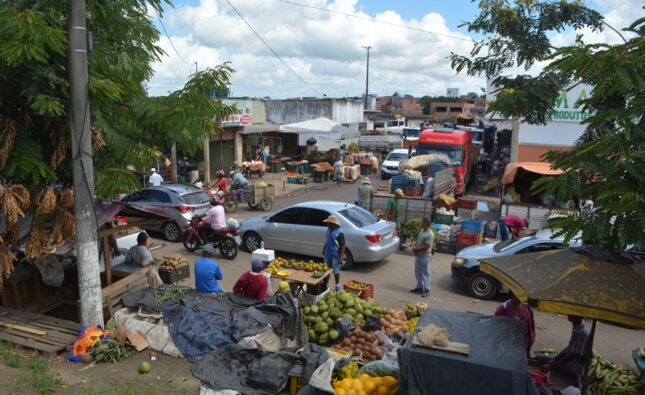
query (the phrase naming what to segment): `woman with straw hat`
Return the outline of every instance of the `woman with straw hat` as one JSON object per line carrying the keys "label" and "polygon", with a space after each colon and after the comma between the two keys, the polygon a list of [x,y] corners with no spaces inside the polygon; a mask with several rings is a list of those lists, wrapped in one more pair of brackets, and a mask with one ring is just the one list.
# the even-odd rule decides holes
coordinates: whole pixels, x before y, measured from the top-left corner
{"label": "woman with straw hat", "polygon": [[367,177],[363,177],[361,185],[358,187],[356,205],[365,209],[370,210],[372,204],[373,194],[373,190],[370,179]]}
{"label": "woman with straw hat", "polygon": [[345,253],[345,238],[340,226],[340,222],[334,215],[330,215],[323,222],[327,224],[328,228],[326,235],[326,240],[323,249],[323,253],[324,261],[329,268],[333,270],[335,282],[335,290],[340,292],[340,262],[343,258]]}

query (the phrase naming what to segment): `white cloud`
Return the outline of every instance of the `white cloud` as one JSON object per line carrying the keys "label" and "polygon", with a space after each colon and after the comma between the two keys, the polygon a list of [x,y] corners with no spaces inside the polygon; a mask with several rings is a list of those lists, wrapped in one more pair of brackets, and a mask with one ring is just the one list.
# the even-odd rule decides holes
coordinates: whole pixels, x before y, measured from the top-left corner
{"label": "white cloud", "polygon": [[[388,95],[395,91],[417,95],[444,94],[447,87],[458,87],[462,92],[475,91],[485,84],[484,80],[457,74],[451,69],[447,56],[452,52],[467,54],[472,46],[466,34],[450,30],[443,16],[437,13],[429,13],[418,19],[406,20],[393,10],[369,16],[358,7],[357,0],[297,0],[311,5],[353,15],[357,18],[296,6],[273,0],[230,0],[234,6],[296,73],[319,92],[334,97],[362,95],[365,83],[365,46],[372,46],[370,65],[370,93]],[[165,25],[173,32],[172,41],[186,63],[179,58],[166,37],[162,36],[160,45],[168,55],[154,66],[156,74],[147,86],[151,95],[160,95],[183,86],[197,61],[200,69],[229,61],[236,71],[231,82],[233,95],[280,98],[316,95],[281,64],[233,11],[225,0],[201,0],[197,6],[183,6],[168,10],[164,16]],[[619,29],[629,24],[635,15],[643,13],[637,0],[595,0],[596,4],[606,11],[607,22]],[[607,29],[599,34],[583,31],[587,40],[616,42],[620,39],[616,33]],[[555,45],[572,43],[577,32],[567,32],[553,36]],[[389,23],[441,33],[437,35],[373,22],[370,18]]]}

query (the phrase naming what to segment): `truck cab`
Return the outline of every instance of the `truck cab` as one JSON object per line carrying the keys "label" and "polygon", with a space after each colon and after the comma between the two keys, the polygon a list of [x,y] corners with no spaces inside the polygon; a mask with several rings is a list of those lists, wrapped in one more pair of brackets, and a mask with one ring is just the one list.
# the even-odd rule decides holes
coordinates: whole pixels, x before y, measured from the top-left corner
{"label": "truck cab", "polygon": [[386,132],[392,134],[403,135],[403,129],[407,126],[407,121],[404,117],[399,119],[395,119],[387,121],[384,128],[378,128],[377,130]]}
{"label": "truck cab", "polygon": [[439,154],[443,154],[447,156],[452,163],[453,170],[456,180],[456,186],[455,195],[462,195],[465,191],[466,186],[473,176],[474,168],[474,159],[472,139],[472,134],[467,131],[449,128],[432,128],[423,130],[420,134],[416,151],[416,155]]}
{"label": "truck cab", "polygon": [[420,127],[404,127],[403,130],[403,148],[411,148],[415,149],[418,143],[419,137],[421,131]]}

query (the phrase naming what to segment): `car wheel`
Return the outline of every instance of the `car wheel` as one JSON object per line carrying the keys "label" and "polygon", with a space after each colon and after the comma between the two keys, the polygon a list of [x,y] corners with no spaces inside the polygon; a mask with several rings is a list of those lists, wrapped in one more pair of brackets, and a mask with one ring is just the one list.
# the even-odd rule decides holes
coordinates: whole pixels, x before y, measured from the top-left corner
{"label": "car wheel", "polygon": [[349,269],[353,266],[354,262],[353,256],[352,255],[350,251],[346,249],[344,258],[340,261],[340,265],[341,270],[345,270]]}
{"label": "car wheel", "polygon": [[262,244],[262,239],[260,235],[255,232],[251,231],[245,233],[243,241],[244,248],[249,252],[252,252],[260,248],[261,242]]}
{"label": "car wheel", "polygon": [[498,288],[496,280],[490,276],[484,273],[478,272],[469,277],[467,281],[467,289],[471,296],[481,299],[485,300],[493,298],[497,294]]}
{"label": "car wheel", "polygon": [[169,221],[163,224],[163,232],[164,236],[168,241],[173,242],[177,242],[181,238],[182,234],[182,230],[176,222],[172,221]]}

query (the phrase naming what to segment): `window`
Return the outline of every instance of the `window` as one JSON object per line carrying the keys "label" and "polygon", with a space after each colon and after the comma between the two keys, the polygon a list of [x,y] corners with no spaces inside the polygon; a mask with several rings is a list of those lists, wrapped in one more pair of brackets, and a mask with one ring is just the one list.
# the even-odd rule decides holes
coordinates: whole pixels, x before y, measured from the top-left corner
{"label": "window", "polygon": [[340,214],[358,228],[362,228],[376,223],[380,221],[380,219],[366,210],[362,208],[358,207],[352,207],[339,211],[339,215]]}
{"label": "window", "polygon": [[171,201],[170,197],[169,196],[166,192],[155,190],[150,190],[148,201],[155,202],[166,203],[170,203]]}
{"label": "window", "polygon": [[447,155],[450,160],[453,164],[453,166],[457,166],[461,165],[463,158],[463,147],[456,145],[442,145],[422,144],[417,147],[417,155],[438,154],[443,154]]}
{"label": "window", "polygon": [[390,152],[386,158],[385,160],[390,161],[399,161],[403,160],[408,159],[408,154],[406,153],[400,153]]}
{"label": "window", "polygon": [[198,191],[200,192],[196,192],[182,195],[179,199],[184,203],[190,205],[198,205],[203,204],[211,202],[208,194],[202,191]]}
{"label": "window", "polygon": [[462,107],[450,107],[450,112],[462,112]]}
{"label": "window", "polygon": [[554,242],[543,242],[545,243],[540,243],[532,245],[521,250],[517,253],[526,253],[541,252],[564,248],[562,247],[564,246],[560,243]]}
{"label": "window", "polygon": [[436,108],[435,106],[435,111],[438,112],[447,112],[448,110],[448,108],[444,106],[437,106]]}
{"label": "window", "polygon": [[326,224],[322,222],[331,214],[326,211],[318,209],[309,209],[306,214],[306,218],[303,225],[326,227]]}
{"label": "window", "polygon": [[275,223],[294,224],[301,224],[307,210],[308,209],[300,207],[294,207],[282,211],[270,217],[269,222]]}
{"label": "window", "polygon": [[145,201],[147,200],[149,196],[150,190],[143,190],[141,191],[135,192],[125,198],[126,203],[127,202],[138,202]]}

